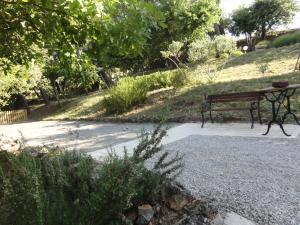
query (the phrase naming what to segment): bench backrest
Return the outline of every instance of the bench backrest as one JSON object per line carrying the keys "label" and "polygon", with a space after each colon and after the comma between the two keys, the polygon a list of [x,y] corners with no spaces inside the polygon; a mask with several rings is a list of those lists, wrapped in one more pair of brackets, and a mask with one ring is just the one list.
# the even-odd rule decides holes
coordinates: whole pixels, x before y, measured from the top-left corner
{"label": "bench backrest", "polygon": [[227,102],[233,102],[252,101],[258,101],[262,99],[262,95],[258,92],[241,92],[239,93],[220,94],[212,95],[207,96],[206,100],[208,103]]}

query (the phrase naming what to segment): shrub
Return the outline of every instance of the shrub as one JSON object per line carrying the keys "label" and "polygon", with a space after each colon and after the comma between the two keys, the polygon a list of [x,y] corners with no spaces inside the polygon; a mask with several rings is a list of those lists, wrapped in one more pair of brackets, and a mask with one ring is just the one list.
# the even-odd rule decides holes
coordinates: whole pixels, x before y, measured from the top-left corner
{"label": "shrub", "polygon": [[163,88],[167,87],[172,86],[171,79],[170,81],[171,74],[174,72],[166,71],[164,72],[160,72],[154,73],[150,75],[140,76],[135,79],[137,79],[148,84],[149,91],[155,90],[156,89]]}
{"label": "shrub", "polygon": [[264,41],[260,41],[255,45],[255,49],[265,49],[269,47],[271,43],[271,41],[267,40],[262,40]]}
{"label": "shrub", "polygon": [[[142,134],[141,141],[130,156],[125,152],[121,158],[112,152],[101,164],[97,163],[91,158],[76,152],[51,151],[46,155],[33,156],[27,152],[16,155],[5,152],[0,152],[0,220],[2,225],[44,225],[68,225],[72,224],[85,225],[103,225],[124,224],[122,217],[123,212],[132,207],[145,203],[157,203],[160,199],[160,194],[164,187],[182,171],[182,157],[177,153],[174,157],[170,157],[168,152],[163,151],[160,145],[162,139],[167,132],[159,127],[150,135]],[[154,160],[151,168],[144,165],[150,160]]]}
{"label": "shrub", "polygon": [[120,114],[126,112],[132,108],[132,107],[142,103],[146,100],[147,96],[147,92],[157,89],[162,88],[174,86],[176,88],[182,87],[186,83],[187,79],[187,73],[183,70],[179,69],[179,70],[168,71],[155,73],[150,75],[140,76],[135,78],[131,77],[127,77],[120,80],[117,85],[113,87],[108,91],[108,95],[103,99],[103,105],[108,113],[115,113]]}
{"label": "shrub", "polygon": [[43,206],[42,197],[42,193],[40,190],[40,185],[36,161],[31,157],[25,154],[21,154],[20,156],[16,157],[5,152],[0,152],[0,220],[2,225],[12,225],[16,224],[33,225],[42,225],[44,224],[42,212]]}
{"label": "shrub", "polygon": [[0,181],[1,185],[0,194],[0,220],[3,225],[19,224],[26,225],[30,224],[39,225],[47,224],[51,225],[58,224],[64,225],[73,224],[85,224],[84,220],[88,211],[88,197],[92,181],[91,175],[95,164],[90,157],[84,157],[78,153],[70,152],[44,156],[40,158],[36,158],[26,152],[16,156],[5,152],[1,152],[0,159]]}
{"label": "shrub", "polygon": [[184,86],[184,85],[187,81],[188,78],[187,77],[186,71],[182,70],[176,70],[178,71],[174,71],[170,76],[170,79],[171,83],[175,88],[179,88],[183,86]]}
{"label": "shrub", "polygon": [[227,37],[223,35],[219,35],[221,36],[218,36],[214,39],[213,44],[214,49],[216,52],[216,57],[219,57],[224,53],[230,54],[236,50],[236,42],[231,38]]}
{"label": "shrub", "polygon": [[210,52],[211,48],[210,50],[211,41],[207,39],[202,39],[204,40],[196,40],[189,45],[189,61],[194,62],[204,62],[208,59]]}
{"label": "shrub", "polygon": [[229,58],[229,54],[227,53],[223,53],[220,55],[220,59],[221,59],[225,60]]}
{"label": "shrub", "polygon": [[277,38],[273,41],[271,43],[269,46],[270,47],[277,47],[275,48],[281,47],[298,43],[300,43],[300,31],[289,34],[286,34],[281,36]]}
{"label": "shrub", "polygon": [[232,52],[231,56],[235,57],[239,57],[245,54],[241,51],[237,50],[233,52]]}
{"label": "shrub", "polygon": [[147,81],[140,79],[136,79],[131,77],[127,77],[122,79],[117,83],[117,84],[108,91],[108,95],[104,98],[103,103],[104,107],[105,107],[108,113],[123,113],[127,111],[134,106],[144,102],[146,100],[148,91],[150,86]]}

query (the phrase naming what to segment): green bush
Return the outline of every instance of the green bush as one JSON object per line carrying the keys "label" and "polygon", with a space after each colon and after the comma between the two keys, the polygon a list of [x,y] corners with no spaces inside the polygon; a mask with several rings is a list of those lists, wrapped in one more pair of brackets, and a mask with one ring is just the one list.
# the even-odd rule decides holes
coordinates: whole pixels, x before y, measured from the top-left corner
{"label": "green bush", "polygon": [[121,79],[117,84],[108,91],[108,95],[104,98],[103,103],[103,104],[105,108],[108,113],[123,113],[127,111],[132,107],[139,104],[144,102],[145,101],[147,97],[147,93],[150,85],[145,80],[132,78],[133,77],[128,77]]}
{"label": "green bush", "polygon": [[72,224],[83,224],[89,209],[88,197],[91,190],[93,180],[91,175],[95,164],[92,159],[72,152],[53,154],[55,155],[49,155],[39,158],[32,157],[29,153],[24,152],[17,156],[4,152],[0,152],[0,182],[1,186],[0,193],[0,220],[2,225],[16,225],[20,224],[25,225],[34,224],[32,225],[57,224],[65,225]]}
{"label": "green bush", "polygon": [[140,76],[135,78],[131,77],[127,77],[122,79],[113,87],[109,90],[107,95],[103,101],[103,105],[108,113],[114,113],[121,114],[130,110],[132,107],[142,103],[147,99],[147,92],[157,89],[174,86],[176,88],[182,87],[186,83],[187,79],[187,73],[183,70],[174,70],[172,71],[158,72],[150,75]]}
{"label": "green bush", "polygon": [[220,59],[221,59],[225,60],[229,58],[229,54],[227,53],[223,53],[220,55]]}
{"label": "green bush", "polygon": [[264,41],[260,41],[255,45],[255,49],[265,49],[269,47],[271,43],[271,41],[267,40],[262,40]]}
{"label": "green bush", "polygon": [[298,43],[300,43],[300,31],[289,34],[286,34],[281,36],[277,38],[273,41],[271,43],[269,46],[270,47],[277,47],[275,48],[281,47]]}
{"label": "green bush", "polygon": [[237,50],[233,52],[232,52],[231,56],[235,57],[239,57],[245,54],[241,51]]}
{"label": "green bush", "polygon": [[179,88],[183,86],[184,86],[184,85],[187,81],[187,75],[186,71],[182,70],[177,70],[172,73],[170,77],[170,81],[173,87],[174,86],[175,88]]}
{"label": "green bush", "polygon": [[137,79],[148,84],[149,90],[150,91],[158,89],[167,87],[172,86],[171,79],[170,81],[171,74],[174,72],[166,71],[164,72],[157,72],[153,74],[150,75],[140,76],[135,79]]}
{"label": "green bush", "polygon": [[208,58],[211,51],[211,40],[209,39],[204,39],[200,40],[196,40],[189,45],[189,61],[194,62],[205,62]]}
{"label": "green bush", "polygon": [[[160,202],[160,194],[164,187],[182,171],[182,156],[176,154],[173,158],[161,148],[160,143],[166,132],[158,127],[151,136],[143,134],[138,145],[130,157],[125,151],[122,157],[112,153],[101,163],[97,163],[91,158],[76,152],[70,152],[52,151],[48,154],[34,157],[26,151],[16,155],[5,152],[0,152],[0,217],[1,225],[73,225],[107,225],[124,224],[122,215],[126,210],[144,203],[150,203],[154,204]],[[157,154],[161,155],[153,163],[153,168],[146,167],[146,162],[155,158]]]}
{"label": "green bush", "polygon": [[216,57],[220,57],[223,53],[229,54],[229,56],[232,52],[236,51],[236,42],[231,38],[227,37],[223,35],[220,35],[215,38],[213,42],[213,46],[216,52]]}
{"label": "green bush", "polygon": [[43,225],[44,223],[42,212],[43,208],[43,196],[39,181],[39,176],[36,161],[31,157],[25,154],[21,154],[20,156],[16,157],[5,152],[0,152],[0,220],[2,225],[16,225],[20,224],[29,225]]}

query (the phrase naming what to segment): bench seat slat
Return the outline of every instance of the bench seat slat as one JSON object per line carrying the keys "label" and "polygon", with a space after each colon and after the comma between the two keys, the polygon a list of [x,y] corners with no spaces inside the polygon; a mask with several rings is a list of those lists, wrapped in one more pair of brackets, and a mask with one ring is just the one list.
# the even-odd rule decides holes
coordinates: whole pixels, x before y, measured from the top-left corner
{"label": "bench seat slat", "polygon": [[207,102],[210,103],[215,103],[230,102],[241,102],[245,101],[247,102],[256,101],[260,100],[257,98],[230,98],[226,99],[210,99],[212,100],[208,99]]}
{"label": "bench seat slat", "polygon": [[211,109],[211,111],[238,111],[245,110],[249,110],[249,106],[248,108],[221,108]]}

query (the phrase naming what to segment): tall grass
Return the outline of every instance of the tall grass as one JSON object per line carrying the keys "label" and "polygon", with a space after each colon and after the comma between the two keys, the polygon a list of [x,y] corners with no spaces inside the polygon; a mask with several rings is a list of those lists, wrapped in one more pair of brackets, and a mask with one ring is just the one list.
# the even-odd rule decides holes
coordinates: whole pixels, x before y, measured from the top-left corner
{"label": "tall grass", "polygon": [[275,48],[281,47],[298,43],[300,43],[300,31],[292,33],[283,35],[277,38],[273,41],[270,43],[268,47],[277,47]]}

